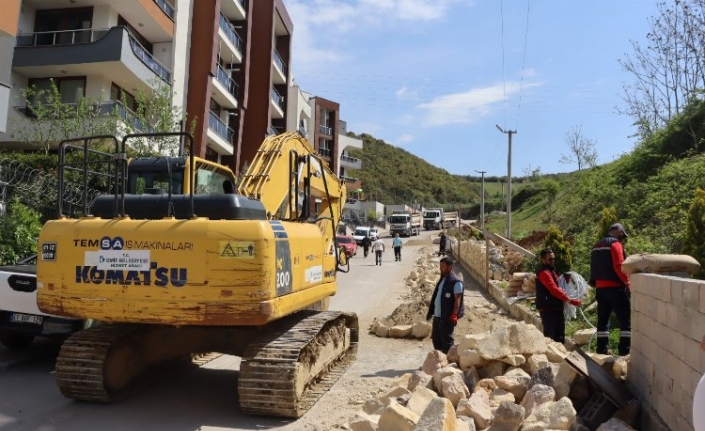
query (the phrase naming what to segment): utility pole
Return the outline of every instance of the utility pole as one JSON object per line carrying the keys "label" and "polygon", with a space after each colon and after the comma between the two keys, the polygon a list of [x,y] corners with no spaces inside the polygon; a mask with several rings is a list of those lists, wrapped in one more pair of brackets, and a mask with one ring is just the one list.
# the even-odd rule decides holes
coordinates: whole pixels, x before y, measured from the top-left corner
{"label": "utility pole", "polygon": [[511,178],[511,169],[512,139],[512,135],[517,133],[517,131],[507,130],[506,131],[498,125],[495,125],[499,131],[508,135],[508,177],[507,205],[507,217],[506,238],[511,240],[511,199],[512,195]]}
{"label": "utility pole", "polygon": [[484,207],[485,199],[485,194],[484,175],[487,171],[477,171],[476,169],[476,172],[481,174],[482,176],[481,200],[481,228],[484,232],[485,226],[485,211]]}

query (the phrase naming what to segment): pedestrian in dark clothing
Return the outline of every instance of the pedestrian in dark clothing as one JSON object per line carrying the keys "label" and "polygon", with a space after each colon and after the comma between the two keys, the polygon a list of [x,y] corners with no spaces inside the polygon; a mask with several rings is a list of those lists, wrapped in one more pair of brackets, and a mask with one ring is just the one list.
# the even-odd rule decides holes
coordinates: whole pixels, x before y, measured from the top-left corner
{"label": "pedestrian in dark clothing", "polygon": [[427,315],[427,320],[433,318],[432,331],[432,340],[434,349],[447,353],[454,343],[453,334],[455,326],[457,325],[458,319],[464,316],[464,305],[463,296],[464,290],[462,282],[458,278],[452,271],[454,261],[448,256],[441,258],[439,265],[441,276],[435,287]]}
{"label": "pedestrian in dark clothing", "polygon": [[622,265],[626,257],[625,251],[622,243],[628,236],[622,224],[616,223],[609,228],[608,235],[597,242],[594,246],[591,253],[591,271],[590,284],[596,287],[596,298],[598,306],[597,334],[597,353],[607,354],[610,315],[614,311],[619,322],[620,328],[620,337],[618,347],[619,355],[626,355],[630,353],[631,335],[631,324],[630,285],[629,276],[622,271]]}
{"label": "pedestrian in dark clothing", "polygon": [[447,239],[445,233],[441,231],[440,236],[439,251],[439,255],[445,255],[446,243]]}
{"label": "pedestrian in dark clothing", "polygon": [[362,238],[362,244],[364,252],[364,257],[367,257],[368,255],[369,249],[371,245],[371,240],[368,235]]}
{"label": "pedestrian in dark clothing", "polygon": [[394,251],[395,257],[395,261],[401,261],[401,257],[402,241],[400,237],[399,239],[399,234],[397,233],[394,238],[392,244]]}
{"label": "pedestrian in dark clothing", "polygon": [[540,252],[540,259],[541,263],[536,272],[536,307],[540,314],[542,323],[544,336],[548,337],[557,342],[562,343],[565,341],[565,329],[564,302],[568,302],[573,305],[580,306],[582,303],[580,299],[571,299],[558,285],[558,275],[555,270],[554,264],[555,260],[555,253],[550,249],[545,249]]}

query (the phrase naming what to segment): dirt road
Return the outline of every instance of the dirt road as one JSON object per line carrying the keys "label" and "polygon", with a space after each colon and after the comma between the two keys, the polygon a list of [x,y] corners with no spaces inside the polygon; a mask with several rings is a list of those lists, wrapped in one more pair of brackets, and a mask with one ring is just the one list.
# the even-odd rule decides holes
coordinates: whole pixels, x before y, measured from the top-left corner
{"label": "dirt road", "polygon": [[[156,374],[149,389],[120,404],[104,405],[73,402],[61,396],[55,384],[53,372],[56,347],[48,343],[36,343],[28,352],[17,354],[0,349],[0,431],[52,430],[57,431],[92,431],[108,427],[114,431],[147,429],[151,431],[234,430],[328,430],[350,418],[364,402],[390,382],[389,378],[417,369],[430,347],[430,340],[420,341],[381,339],[368,335],[366,330],[373,318],[389,314],[401,301],[400,297],[405,291],[403,279],[413,267],[420,246],[403,247],[403,262],[394,262],[390,238],[384,238],[389,245],[382,266],[374,266],[374,256],[363,259],[361,250],[352,260],[349,274],[339,274],[339,292],[331,301],[331,309],[353,311],[358,313],[361,331],[358,360],[326,395],[303,417],[296,421],[244,416],[238,408],[236,383],[238,375],[239,359],[231,356],[222,356],[200,367],[182,365],[169,367]],[[424,233],[422,238],[428,238],[430,234]]]}

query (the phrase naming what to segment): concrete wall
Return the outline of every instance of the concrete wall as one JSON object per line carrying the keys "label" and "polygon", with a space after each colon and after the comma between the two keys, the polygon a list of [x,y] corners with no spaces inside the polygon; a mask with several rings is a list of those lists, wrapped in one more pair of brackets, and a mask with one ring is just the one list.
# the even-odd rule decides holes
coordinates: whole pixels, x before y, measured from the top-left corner
{"label": "concrete wall", "polygon": [[637,274],[632,276],[632,342],[629,381],[634,392],[640,395],[643,404],[648,404],[672,430],[693,431],[692,416],[694,390],[705,370],[705,353],[700,350],[700,343],[705,333],[705,281],[687,279],[651,274]]}

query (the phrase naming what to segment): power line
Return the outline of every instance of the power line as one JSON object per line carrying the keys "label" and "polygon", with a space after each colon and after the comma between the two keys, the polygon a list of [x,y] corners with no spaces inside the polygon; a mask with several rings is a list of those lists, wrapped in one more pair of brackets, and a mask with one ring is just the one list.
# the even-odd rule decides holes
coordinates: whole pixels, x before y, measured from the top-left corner
{"label": "power line", "polygon": [[529,22],[530,10],[530,0],[527,0],[527,8],[526,19],[525,34],[524,49],[522,61],[522,68],[520,84],[519,101],[519,105],[517,110],[516,127],[514,128],[518,128],[519,116],[521,110],[521,106],[523,91],[523,85],[525,73],[526,59],[527,48],[528,40]]}

